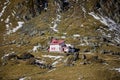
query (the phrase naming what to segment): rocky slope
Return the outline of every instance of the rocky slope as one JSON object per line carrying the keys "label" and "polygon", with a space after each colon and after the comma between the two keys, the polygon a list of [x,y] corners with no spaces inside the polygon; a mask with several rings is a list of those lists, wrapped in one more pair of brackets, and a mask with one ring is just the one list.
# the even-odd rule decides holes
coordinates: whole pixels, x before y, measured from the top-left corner
{"label": "rocky slope", "polygon": [[111,33],[113,40],[112,42],[116,41],[114,42],[119,44],[120,43],[119,40],[120,42],[119,37],[120,22],[120,15],[119,17],[120,12],[119,9],[120,11],[119,6],[120,2],[117,0],[108,0],[104,1],[102,0],[98,0],[95,5],[94,8],[95,13],[97,14],[96,17],[98,16],[100,20],[101,18],[101,23],[102,21],[107,22],[103,24],[105,24],[109,27],[109,31],[112,31],[113,33],[112,35]]}
{"label": "rocky slope", "polygon": [[[96,66],[91,68],[92,64],[85,66],[81,66],[80,64],[81,60],[76,63],[77,66],[73,67],[72,69],[68,68],[63,68],[63,64],[62,63],[66,57],[62,58],[62,60],[60,59],[56,59],[56,60],[52,59],[52,62],[58,60],[60,62],[58,66],[58,70],[54,69],[53,68],[52,73],[45,73],[50,70],[46,70],[40,69],[37,67],[26,65],[23,60],[23,62],[20,61],[20,64],[15,65],[14,61],[9,63],[8,65],[0,67],[0,74],[6,76],[0,76],[1,79],[17,79],[23,76],[24,78],[23,74],[28,76],[36,74],[36,79],[33,75],[32,77],[34,80],[43,79],[49,79],[54,77],[55,80],[60,80],[58,79],[62,76],[58,75],[57,74],[62,74],[64,70],[69,70],[72,72],[66,73],[67,77],[63,77],[63,80],[67,80],[68,75],[72,75],[72,73],[76,73],[77,74],[72,77],[76,80],[76,77],[81,80],[93,80],[92,77],[90,76],[97,76],[94,80],[101,80],[101,77],[104,76],[104,80],[109,80],[107,79],[115,80],[119,80],[119,73],[110,71],[108,70],[113,68],[118,69],[118,67],[120,67],[116,62],[120,63],[119,59],[120,51],[120,11],[119,7],[120,5],[120,1],[118,0],[1,0],[0,3],[0,53],[0,57],[2,57],[6,54],[13,53],[17,53],[15,54],[20,55],[24,53],[29,52],[35,56],[35,57],[39,57],[41,58],[43,54],[48,54],[47,49],[49,45],[50,39],[53,37],[60,39],[64,39],[67,43],[74,45],[76,48],[80,49],[80,54],[86,53],[86,52],[91,54],[87,56],[90,57],[96,53],[100,55],[100,58],[105,59],[109,64],[109,68],[105,65],[97,63],[97,64],[92,63]],[[118,55],[116,56],[110,56],[102,55],[100,54],[107,54]],[[92,74],[93,73],[97,75],[89,75],[91,71],[92,68],[93,70]],[[39,72],[41,74],[42,72],[47,75],[42,76],[43,74],[39,76],[38,77]],[[113,76],[111,76],[109,78],[107,74],[102,75],[105,72]],[[24,65],[25,69],[26,67],[25,73],[24,70],[20,71]],[[34,68],[35,69],[31,72],[34,74],[29,74],[32,68]],[[8,68],[11,73],[6,73],[6,72]],[[14,68],[17,68],[16,71],[11,70]],[[81,70],[80,74],[79,74],[77,69]],[[102,69],[100,74],[98,69]],[[55,79],[55,76],[59,77]],[[87,69],[86,70],[87,67],[91,67]],[[17,74],[15,78],[15,73]],[[68,78],[71,79],[72,76]],[[77,75],[82,75],[82,77],[80,76]],[[53,75],[51,74],[55,74],[57,75]],[[56,57],[56,54],[52,54],[55,55]]]}

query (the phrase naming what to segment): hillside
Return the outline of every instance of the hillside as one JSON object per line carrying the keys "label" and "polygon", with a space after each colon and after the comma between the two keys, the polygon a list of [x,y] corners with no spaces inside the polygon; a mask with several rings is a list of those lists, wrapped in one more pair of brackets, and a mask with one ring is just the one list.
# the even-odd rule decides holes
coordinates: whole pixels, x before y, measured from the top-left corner
{"label": "hillside", "polygon": [[[62,0],[1,0],[0,3],[0,58],[1,56],[0,65],[0,79],[3,80],[9,80],[7,79],[14,80],[119,80],[120,78],[120,31],[120,8],[119,10],[120,5],[120,1],[118,0]],[[74,45],[79,50],[79,55],[80,59],[74,62],[74,66],[70,67],[64,65],[66,59],[71,56],[66,56],[65,57],[66,53],[52,53],[48,52],[48,48],[50,44],[51,38],[55,38],[64,40],[68,44]],[[35,65],[31,65],[31,59],[25,60],[8,59],[3,61],[4,57],[5,56],[13,53],[18,56],[20,56],[25,53],[31,53],[35,58],[39,59],[44,62],[44,60],[47,64],[51,64],[55,67],[51,69],[43,69]],[[86,57],[88,58],[84,60],[82,57],[85,53]],[[6,65],[2,65],[4,61],[8,61]],[[87,64],[81,64],[85,62],[87,61]],[[98,57],[96,60],[96,55]]]}

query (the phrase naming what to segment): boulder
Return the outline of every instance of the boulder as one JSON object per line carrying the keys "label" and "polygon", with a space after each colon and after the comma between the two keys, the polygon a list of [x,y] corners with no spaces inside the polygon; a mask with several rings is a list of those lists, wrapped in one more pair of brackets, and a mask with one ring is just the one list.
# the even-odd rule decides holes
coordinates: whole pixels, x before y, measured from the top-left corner
{"label": "boulder", "polygon": [[18,57],[13,51],[12,53],[6,54],[1,58],[2,60],[2,64],[4,65],[8,64],[8,61],[11,60],[17,60],[18,58]]}
{"label": "boulder", "polygon": [[79,58],[79,53],[77,52],[75,53],[74,54],[74,61],[78,60]]}
{"label": "boulder", "polygon": [[35,58],[31,58],[27,60],[26,64],[31,65],[35,65],[35,60],[36,62]]}
{"label": "boulder", "polygon": [[89,60],[89,61],[99,63],[104,63],[105,61],[97,56],[98,55],[96,55],[92,56]]}
{"label": "boulder", "polygon": [[120,55],[120,52],[113,52],[110,54],[115,55]]}
{"label": "boulder", "polygon": [[26,53],[21,54],[19,57],[19,59],[27,59],[34,58],[34,55],[31,54],[26,52]]}
{"label": "boulder", "polygon": [[35,61],[35,65],[39,66],[40,68],[44,69],[48,68],[46,69],[51,69],[52,67],[52,65],[50,64],[48,64],[44,61],[36,59]]}
{"label": "boulder", "polygon": [[86,49],[82,52],[90,52],[90,50],[88,49]]}
{"label": "boulder", "polygon": [[74,64],[74,56],[73,55],[69,55],[66,59],[65,62],[65,66],[73,66]]}
{"label": "boulder", "polygon": [[86,55],[84,53],[81,58],[83,60],[87,59]]}

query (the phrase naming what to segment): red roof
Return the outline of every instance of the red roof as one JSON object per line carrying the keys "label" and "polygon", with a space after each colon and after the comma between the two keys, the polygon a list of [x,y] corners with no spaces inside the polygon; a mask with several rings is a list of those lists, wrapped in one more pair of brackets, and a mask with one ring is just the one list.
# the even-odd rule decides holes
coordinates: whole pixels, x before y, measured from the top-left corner
{"label": "red roof", "polygon": [[59,44],[65,43],[64,42],[64,40],[61,40],[53,39],[50,44],[54,45]]}

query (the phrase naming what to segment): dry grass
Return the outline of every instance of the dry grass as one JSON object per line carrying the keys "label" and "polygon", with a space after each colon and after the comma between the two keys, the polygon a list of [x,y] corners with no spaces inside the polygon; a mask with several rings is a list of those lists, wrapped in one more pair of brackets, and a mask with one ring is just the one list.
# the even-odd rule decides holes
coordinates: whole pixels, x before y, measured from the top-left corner
{"label": "dry grass", "polygon": [[[95,31],[100,27],[98,26],[103,26],[100,22],[96,20],[92,17],[87,14],[86,15],[87,18],[84,18],[83,13],[83,12],[80,6],[76,6],[76,3],[73,4],[74,8],[70,8],[70,10],[61,13],[62,19],[61,17],[61,21],[58,26],[58,30],[62,33],[55,34],[49,30],[52,30],[50,29],[52,18],[56,18],[56,8],[53,4],[52,1],[54,0],[50,0],[48,11],[46,12],[42,12],[40,16],[34,18],[27,22],[28,24],[31,23],[35,25],[33,27],[42,31],[46,31],[44,36],[39,36],[35,35],[34,37],[28,37],[28,35],[24,36],[25,39],[30,41],[31,42],[27,45],[23,45],[19,47],[15,47],[17,46],[16,44],[1,46],[0,49],[0,57],[4,55],[6,53],[8,53],[12,51],[11,49],[12,47],[14,51],[18,53],[18,55],[33,49],[33,46],[39,43],[42,45],[46,45],[47,47],[48,38],[51,36],[59,37],[63,35],[64,32],[67,33],[67,37],[65,40],[67,43],[76,44],[80,50],[91,49],[91,47],[87,46],[78,46],[78,45],[80,41],[79,39],[73,39],[73,34],[79,34],[82,36],[98,36],[102,35]],[[58,67],[54,71],[48,72],[50,70],[46,69],[40,69],[39,67],[31,65],[27,65],[25,61],[18,61],[20,62],[19,64],[15,64],[14,61],[10,61],[8,65],[4,66],[0,66],[0,79],[7,80],[19,80],[17,79],[24,76],[31,77],[32,80],[66,80],[119,80],[120,78],[120,73],[114,70],[109,70],[115,67],[120,67],[119,65],[120,63],[119,56],[101,55],[99,55],[100,58],[105,60],[108,64],[109,65],[105,65],[101,63],[97,63],[93,62],[91,64],[83,65],[79,63],[84,62],[81,60],[77,61],[73,67],[68,67],[64,66],[64,63],[60,63]],[[41,55],[47,54],[54,55],[65,55],[63,54],[55,53],[51,53],[40,51],[38,52],[32,52],[32,54],[36,57],[40,57],[41,59]],[[105,44],[98,48],[98,50],[100,50],[104,49],[109,50],[120,51],[119,48],[111,45],[106,46]],[[7,40],[3,42],[5,43],[6,42],[12,41],[21,37],[22,36],[16,33],[7,37]],[[87,11],[92,9],[94,3],[91,3],[95,0],[91,0],[86,3],[85,5],[86,9],[89,9]],[[0,24],[1,28],[0,26],[0,35],[3,35],[5,32],[5,24]],[[12,0],[13,3],[14,1],[14,5],[18,3],[20,1],[18,0]],[[5,17],[4,15],[3,19],[6,19],[9,13],[5,13]],[[13,17],[12,20],[14,23],[12,24],[16,26],[16,22],[13,21],[15,21]],[[91,58],[94,54],[92,55],[87,55],[87,58]],[[45,59],[49,62],[51,63],[53,62],[49,59]],[[0,42],[4,40],[1,39],[4,37],[0,36]],[[99,40],[95,40],[92,42],[99,42]],[[10,8],[14,7],[13,6],[11,3]],[[9,12],[13,9],[9,9],[8,12]],[[96,24],[92,23],[95,22]]]}
{"label": "dry grass", "polygon": [[120,76],[119,78],[120,73],[119,75],[117,72],[118,71],[110,70],[113,66],[111,68],[111,62],[109,65],[105,65],[100,63],[93,63],[85,65],[80,64],[81,62],[81,60],[77,61],[79,62],[76,62],[75,66],[71,67],[67,67],[63,66],[56,68],[56,70],[49,73],[38,75],[32,76],[31,75],[32,79],[38,80],[36,79],[47,80],[51,79],[56,80],[109,80],[107,79],[114,80],[119,80]]}
{"label": "dry grass", "polygon": [[[117,69],[119,66],[120,60],[118,59],[119,57],[120,56],[103,55],[96,54],[92,53],[92,55],[90,54],[86,54],[88,60],[90,61],[90,58],[95,55],[98,55],[100,59],[106,60],[105,61],[105,63],[109,64],[107,65],[106,65],[102,63],[92,61],[90,64],[83,65],[79,63],[83,62],[83,60],[81,60],[81,55],[83,54],[80,54],[80,60],[78,60],[75,64],[75,66],[71,67],[64,66],[64,64],[63,62],[59,64],[55,70],[53,68],[53,71],[49,72],[51,70],[45,69],[40,69],[39,67],[31,65],[27,65],[25,61],[19,61],[19,64],[15,64],[15,62],[14,61],[10,61],[8,62],[10,63],[5,66],[1,66],[0,71],[1,71],[0,73],[2,78],[6,80],[7,79],[15,79],[15,80],[21,77],[26,76],[24,77],[29,77],[33,80],[51,80],[49,79],[58,80],[89,80],[119,80],[120,73],[116,72],[118,71],[112,70],[112,69],[116,67]],[[41,55],[49,54],[50,55],[63,55],[61,54],[42,52],[37,52],[39,53],[34,53],[32,54],[36,56],[37,57],[41,57]],[[46,59],[49,63],[51,60],[46,58]]]}

